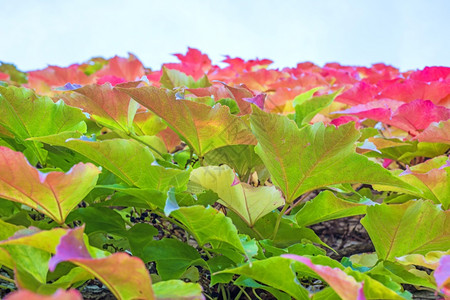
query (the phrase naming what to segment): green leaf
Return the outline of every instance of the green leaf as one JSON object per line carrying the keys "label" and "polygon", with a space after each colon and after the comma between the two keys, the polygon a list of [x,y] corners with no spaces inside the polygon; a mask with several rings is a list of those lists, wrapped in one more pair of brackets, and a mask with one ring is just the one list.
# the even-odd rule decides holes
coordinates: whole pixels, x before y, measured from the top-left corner
{"label": "green leaf", "polygon": [[196,265],[200,265],[207,266],[196,249],[178,240],[165,238],[161,240],[148,242],[143,249],[143,258],[144,262],[156,261],[158,274],[161,276],[162,280],[177,279],[181,277],[188,267]]}
{"label": "green leaf", "polygon": [[24,228],[25,227],[15,225],[10,223],[8,223],[0,219],[0,241],[3,240],[5,240],[14,235],[15,232],[19,230]]}
{"label": "green leaf", "polygon": [[317,114],[324,108],[330,105],[334,100],[338,96],[342,90],[342,89],[338,91],[331,94],[314,97],[310,99],[302,101],[296,101],[294,98],[294,102],[295,114],[294,119],[298,127],[300,128],[309,123],[313,118]]}
{"label": "green leaf", "polygon": [[353,123],[344,124],[338,128],[331,126],[325,127],[323,123],[318,123],[298,129],[296,124],[284,116],[264,112],[253,105],[253,113],[251,117],[251,124],[253,132],[258,140],[258,144],[255,149],[265,164],[271,175],[273,183],[283,191],[287,203],[291,203],[303,193],[327,186],[340,183],[366,183],[370,184],[381,183],[391,186],[396,186],[414,190],[414,188],[392,175],[380,165],[355,152],[355,143],[359,137],[359,132],[355,128]]}
{"label": "green leaf", "polygon": [[195,283],[187,283],[183,281],[179,280],[169,280],[156,283],[152,286],[155,296],[157,300],[201,300],[205,299],[202,293],[202,289],[200,285]]}
{"label": "green leaf", "polygon": [[404,204],[390,205],[384,204],[368,207],[366,216],[360,221],[368,233],[375,247],[379,259],[394,261],[396,257],[403,256],[409,254],[425,254],[431,251],[445,251],[450,248],[450,211],[443,211],[430,201],[410,201]]}
{"label": "green leaf", "polygon": [[187,100],[176,100],[174,92],[150,86],[149,87],[133,88],[126,89],[122,88],[117,89],[128,94],[142,105],[146,107],[152,111],[167,122],[171,129],[179,135],[199,157],[203,157],[207,152],[220,147],[228,145],[248,144],[253,145],[256,141],[245,123],[238,117],[231,114],[228,107],[217,104],[213,107],[203,104]]}
{"label": "green leaf", "polygon": [[413,267],[409,267],[401,265],[400,264],[387,261],[382,261],[369,271],[368,274],[373,275],[384,275],[388,276],[398,283],[405,284],[409,284],[417,286],[422,286],[427,287],[433,289],[437,288],[432,276],[428,274],[424,271],[420,271]]}
{"label": "green leaf", "polygon": [[396,261],[401,264],[406,265],[411,265],[422,266],[431,269],[435,270],[438,266],[441,258],[446,255],[450,255],[450,249],[446,251],[431,251],[424,255],[418,254],[411,254],[399,257],[396,257]]}
{"label": "green leaf", "polygon": [[246,234],[259,240],[264,239],[271,239],[274,246],[284,248],[298,243],[305,239],[318,244],[322,245],[331,249],[330,247],[321,241],[314,231],[308,228],[298,226],[290,217],[282,217],[279,227],[277,235],[275,239],[272,237],[274,229],[279,213],[278,211],[271,212],[256,222],[256,223],[253,229],[249,228],[247,224],[242,221],[237,215],[230,211],[228,214],[240,232]]}
{"label": "green leaf", "polygon": [[164,87],[168,89],[172,89],[180,87],[195,88],[207,87],[212,86],[208,79],[206,75],[202,77],[196,82],[193,77],[184,73],[174,69],[169,69],[163,66],[162,70],[163,72],[161,77],[160,82]]}
{"label": "green leaf", "polygon": [[51,257],[50,253],[34,247],[26,245],[2,245],[1,247],[5,249],[10,254],[19,273],[26,272],[32,276],[42,284],[46,283],[46,281],[48,270],[48,263]]}
{"label": "green leaf", "polygon": [[181,207],[177,210],[173,211],[171,215],[174,217],[186,227],[198,242],[200,246],[204,246],[206,243],[210,243],[213,248],[214,249],[220,248],[223,243],[226,243],[243,254],[246,252],[241,242],[236,229],[231,220],[218,211],[211,207],[206,208],[202,206],[191,206],[189,207]]}
{"label": "green leaf", "polygon": [[16,82],[20,84],[23,84],[28,82],[27,78],[27,74],[18,70],[14,64],[4,63],[6,62],[0,62],[0,72],[5,73],[10,75],[10,80]]}
{"label": "green leaf", "polygon": [[351,216],[365,214],[367,206],[367,204],[350,202],[337,197],[331,191],[323,191],[313,199],[307,202],[295,215],[298,226],[308,226],[322,222],[346,217]]}
{"label": "green leaf", "polygon": [[149,224],[145,223],[138,223],[131,227],[128,231],[126,235],[130,245],[131,251],[133,255],[139,257],[143,260],[143,251],[144,247],[154,236],[158,235],[158,230],[154,227]]}
{"label": "green leaf", "polygon": [[209,165],[220,165],[225,164],[231,167],[237,172],[239,176],[242,181],[247,181],[251,173],[256,169],[260,169],[264,167],[264,165],[259,156],[254,151],[255,145],[229,145],[231,146],[226,146],[215,149],[209,152],[205,156],[205,162]]}
{"label": "green leaf", "polygon": [[119,235],[122,236],[126,236],[125,222],[122,218],[120,214],[111,209],[107,208],[99,207],[87,207],[85,208],[79,208],[71,213],[67,219],[68,223],[78,220],[86,223],[85,230],[86,234],[90,234],[98,232],[101,232]]}
{"label": "green leaf", "polygon": [[86,164],[80,163],[76,165],[67,173],[59,172],[55,172],[43,173],[32,167],[20,152],[15,152],[8,148],[0,147],[0,169],[5,171],[0,172],[0,197],[16,202],[24,204],[48,216],[54,220],[59,224],[63,224],[67,216],[70,212],[94,187],[97,181],[100,170],[90,163]]}
{"label": "green leaf", "polygon": [[309,299],[307,290],[302,287],[299,283],[295,273],[291,265],[291,261],[288,259],[280,257],[274,257],[258,261],[253,261],[251,265],[247,264],[236,268],[228,269],[218,272],[218,274],[227,273],[244,275],[269,286],[280,290],[288,294],[295,299]]}
{"label": "green leaf", "polygon": [[233,114],[239,114],[240,112],[240,111],[239,107],[237,103],[234,99],[228,98],[224,98],[217,101],[217,102],[221,104],[229,107],[230,109],[230,113]]}
{"label": "green leaf", "polygon": [[264,285],[258,283],[254,280],[246,276],[241,276],[233,282],[235,283],[233,284],[241,286],[248,287],[249,287],[253,289],[260,289],[265,290],[272,294],[277,300],[291,300],[292,298],[288,295],[274,288]]}
{"label": "green leaf", "polygon": [[23,88],[19,88],[11,86],[7,88],[0,86],[0,128],[4,128],[14,136],[16,140],[23,144],[35,154],[41,164],[44,166],[46,161],[46,151],[42,149],[41,145],[35,141],[27,141],[27,138],[44,136],[56,134],[67,131],[78,131],[84,133],[86,130],[85,116],[80,109],[68,106],[61,101],[54,103],[49,97],[39,97],[35,95],[33,91]]}
{"label": "green leaf", "polygon": [[278,207],[284,205],[284,200],[280,192],[273,186],[268,186],[254,187],[247,184],[236,181],[236,175],[232,169],[225,165],[220,166],[211,166],[198,168],[192,171],[190,181],[200,185],[205,189],[209,189],[218,194],[221,200],[220,202],[232,210],[237,214],[251,227],[261,218]]}
{"label": "green leaf", "polygon": [[426,199],[429,199],[436,203],[442,203],[444,209],[450,209],[450,194],[449,190],[450,182],[450,165],[448,165],[449,158],[445,156],[439,156],[417,165],[411,167],[409,171],[403,172],[402,180],[414,186],[421,191],[421,196]]}
{"label": "green leaf", "polygon": [[29,227],[31,228],[22,229],[16,232],[13,236],[6,240],[0,241],[0,247],[11,245],[20,245],[29,246],[51,253],[55,253],[58,244],[61,238],[66,232],[66,230],[59,228],[55,228],[51,230],[42,231],[34,227]]}
{"label": "green leaf", "polygon": [[158,165],[152,164],[155,160],[153,155],[149,148],[134,140],[120,139],[105,140],[96,142],[79,139],[66,138],[67,134],[57,135],[37,138],[37,140],[54,145],[65,147],[81,154],[94,162],[107,169],[124,181],[127,185],[143,188],[153,189],[165,191],[172,186],[179,188],[187,184],[189,176],[189,171],[165,168]]}

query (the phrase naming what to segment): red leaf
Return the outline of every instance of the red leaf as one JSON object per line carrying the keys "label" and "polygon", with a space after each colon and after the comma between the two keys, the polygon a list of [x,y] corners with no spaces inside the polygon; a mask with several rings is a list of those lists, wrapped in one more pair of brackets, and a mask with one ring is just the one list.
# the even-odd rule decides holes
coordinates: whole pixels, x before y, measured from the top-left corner
{"label": "red leaf", "polygon": [[64,68],[56,66],[50,66],[42,70],[32,71],[28,72],[28,86],[34,89],[39,92],[48,92],[48,89],[56,87],[63,86],[67,83],[71,83],[83,85],[93,83],[93,78],[86,75],[81,69],[80,71],[79,65],[75,64]]}
{"label": "red leaf", "polygon": [[101,78],[105,76],[110,76],[123,79],[125,81],[133,81],[141,79],[145,75],[145,71],[143,65],[136,56],[130,53],[128,58],[123,58],[116,56],[110,59],[107,65],[106,65],[94,75],[98,78]]}
{"label": "red leaf", "polygon": [[180,54],[174,54],[180,61],[182,63],[172,63],[164,64],[163,66],[169,69],[174,69],[182,72],[193,77],[195,81],[204,76],[212,67],[210,58],[206,54],[202,54],[199,50],[192,48],[188,48],[188,52],[184,55]]}
{"label": "red leaf", "polygon": [[337,101],[348,104],[353,105],[368,103],[374,101],[379,89],[374,85],[364,82],[359,82],[355,84],[354,83],[353,87],[348,90],[337,97],[336,100]]}
{"label": "red leaf", "polygon": [[10,78],[9,74],[4,73],[0,72],[0,81],[6,81],[10,79]]}
{"label": "red leaf", "polygon": [[402,102],[388,99],[384,99],[382,100],[374,101],[364,104],[358,105],[346,110],[336,112],[334,113],[350,114],[355,115],[361,118],[368,118],[382,122],[396,127],[406,131],[415,136],[428,127],[431,123],[450,119],[450,109],[441,106],[437,106],[428,100],[416,100],[409,103],[402,104]]}
{"label": "red leaf", "polygon": [[443,80],[450,80],[450,68],[448,67],[439,66],[436,66],[432,67],[426,67],[422,70],[419,70],[411,73],[409,76],[410,79],[422,81],[427,82]]}
{"label": "red leaf", "polygon": [[440,81],[436,81],[429,83],[409,79],[402,82],[398,81],[388,85],[382,90],[378,96],[378,100],[379,99],[387,98],[405,102],[410,102],[415,100],[420,99],[430,100],[437,105],[444,105],[448,104],[450,96],[450,82]]}

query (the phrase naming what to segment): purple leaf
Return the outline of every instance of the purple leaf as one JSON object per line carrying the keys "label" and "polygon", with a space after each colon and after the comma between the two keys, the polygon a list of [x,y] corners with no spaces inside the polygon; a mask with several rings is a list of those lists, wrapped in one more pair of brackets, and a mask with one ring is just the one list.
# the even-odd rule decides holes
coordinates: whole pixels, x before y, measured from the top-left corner
{"label": "purple leaf", "polygon": [[86,258],[90,259],[91,257],[85,245],[83,238],[84,226],[83,226],[68,231],[61,239],[59,244],[56,249],[56,254],[50,259],[49,264],[49,270],[53,272],[58,264],[61,262],[73,259],[82,258]]}

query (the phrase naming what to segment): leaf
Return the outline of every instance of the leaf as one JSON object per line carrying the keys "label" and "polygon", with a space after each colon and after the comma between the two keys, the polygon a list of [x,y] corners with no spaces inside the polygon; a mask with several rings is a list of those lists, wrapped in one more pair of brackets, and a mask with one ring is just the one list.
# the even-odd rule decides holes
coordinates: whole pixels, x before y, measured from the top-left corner
{"label": "leaf", "polygon": [[160,82],[165,88],[170,89],[179,88],[177,87],[198,88],[208,87],[212,85],[211,84],[208,79],[206,75],[205,75],[196,81],[193,77],[184,73],[174,69],[169,69],[163,66],[162,71],[162,76]]}
{"label": "leaf", "polygon": [[205,156],[205,162],[209,165],[219,165],[225,164],[231,167],[237,172],[239,176],[242,181],[247,181],[249,176],[251,172],[258,168],[263,168],[264,165],[259,156],[255,153],[254,149],[255,145],[229,145],[231,146],[226,146],[215,149],[209,152]]}
{"label": "leaf", "polygon": [[288,295],[287,294],[282,292],[277,289],[257,283],[256,281],[248,277],[244,276],[240,276],[239,278],[234,281],[234,284],[240,286],[249,287],[253,289],[260,289],[265,290],[272,294],[277,300],[291,300],[292,298]]}
{"label": "leaf", "polygon": [[229,273],[243,275],[247,276],[257,281],[282,291],[288,294],[295,299],[309,299],[307,291],[299,283],[291,264],[290,260],[282,257],[274,257],[257,261],[253,261],[251,265],[247,264],[236,268],[227,269],[216,273],[217,274]]}
{"label": "leaf", "polygon": [[95,259],[90,256],[83,239],[83,226],[69,231],[61,239],[61,241],[56,250],[56,254],[52,257],[49,263],[49,268],[52,272],[58,264],[65,261],[69,261],[81,267],[91,273],[103,283],[113,293],[115,297],[121,300],[130,299],[154,299],[153,291],[151,285],[151,279],[144,263],[136,257],[132,257],[125,253],[116,253],[104,258]]}
{"label": "leaf", "polygon": [[153,289],[157,300],[204,300],[205,298],[202,293],[202,289],[200,285],[195,283],[187,283],[183,281],[179,280],[166,280],[168,281],[163,281],[153,284]]}
{"label": "leaf", "polygon": [[60,224],[64,223],[65,219],[69,213],[94,187],[98,179],[99,169],[90,163],[86,164],[80,163],[76,165],[67,173],[59,172],[42,173],[38,170],[29,165],[29,164],[21,152],[15,152],[8,148],[0,147],[0,167],[3,171],[0,174],[0,197],[16,202],[24,204],[40,212],[45,214]]}
{"label": "leaf", "polygon": [[275,246],[284,248],[302,242],[303,239],[322,245],[331,249],[329,246],[322,242],[312,229],[298,226],[295,222],[286,216],[282,217],[277,234],[275,239],[273,239],[273,234],[279,214],[279,211],[275,210],[257,221],[254,228],[259,234],[257,234],[248,227],[237,215],[230,211],[228,214],[240,232],[246,234],[259,240],[264,239],[271,239]]}
{"label": "leaf", "polygon": [[15,225],[10,223],[8,223],[0,219],[0,241],[3,240],[5,240],[14,235],[15,232],[19,230],[24,228],[25,227]]}
{"label": "leaf", "polygon": [[145,223],[138,223],[131,227],[128,231],[126,236],[129,242],[131,250],[134,256],[141,257],[139,258],[143,259],[143,252],[144,246],[148,243],[151,238],[155,236],[159,233],[157,229],[153,226],[149,224]]}
{"label": "leaf", "polygon": [[[46,281],[48,270],[48,263],[50,259],[50,253],[34,247],[26,245],[1,245],[10,255],[14,262],[15,278],[18,285],[20,287],[34,290],[34,286],[30,285],[29,281],[37,281],[36,284],[41,285],[46,283]],[[33,280],[22,280],[27,276],[32,276]]]}
{"label": "leaf", "polygon": [[[103,125],[116,130],[120,130],[130,134],[133,128],[133,120],[139,105],[126,94],[121,92],[116,89],[112,88],[111,84],[107,83],[108,84],[100,85],[94,84],[85,86],[81,88],[77,89],[70,93],[65,93],[59,96],[63,99],[65,103],[71,106],[82,108],[84,112],[89,113],[93,119]],[[136,87],[139,82],[132,82],[125,85],[125,87]]]}
{"label": "leaf", "polygon": [[331,191],[323,191],[313,199],[307,202],[295,215],[298,226],[308,226],[322,222],[347,217],[357,215],[365,214],[367,206],[367,204],[350,202],[337,197]]}
{"label": "leaf", "polygon": [[429,100],[422,100],[418,99],[407,103],[395,100],[385,99],[371,102],[364,104],[357,105],[347,110],[334,112],[335,113],[356,115],[360,118],[368,118],[394,126],[408,132],[413,136],[417,135],[428,127],[431,123],[448,120],[450,117],[450,110],[442,106],[438,106]]}
{"label": "leaf", "polygon": [[33,227],[28,228],[19,230],[11,237],[7,239],[0,242],[0,247],[10,245],[14,245],[29,246],[51,253],[55,253],[57,245],[58,245],[62,236],[66,234],[66,230],[60,228],[56,228],[49,230],[41,231],[40,229]]}
{"label": "leaf", "polygon": [[294,119],[298,127],[300,128],[310,122],[316,114],[317,114],[324,108],[330,105],[339,94],[342,91],[340,90],[336,92],[331,94],[314,97],[296,104],[296,100],[299,98],[294,99],[294,103],[295,113]]}
{"label": "leaf", "polygon": [[143,261],[145,262],[156,261],[156,265],[159,277],[161,275],[162,280],[177,279],[181,277],[188,267],[198,265],[207,266],[196,249],[178,240],[163,238],[162,240],[156,241],[149,241],[143,249]]}
{"label": "leaf", "polygon": [[418,141],[423,142],[439,143],[443,143],[450,144],[450,120],[443,120],[445,121],[435,122],[431,123],[425,130],[415,137]]}
{"label": "leaf", "polygon": [[11,81],[14,81],[20,84],[28,83],[27,82],[27,74],[17,69],[17,67],[13,64],[6,63],[4,62],[0,62],[0,72],[4,73],[9,75]]}
{"label": "leaf", "polygon": [[71,213],[67,219],[68,223],[72,222],[76,220],[81,221],[86,224],[85,227],[85,233],[89,235],[93,233],[101,232],[123,236],[126,236],[125,222],[122,218],[120,214],[113,210],[109,208],[97,207],[93,207],[89,206],[84,208],[79,208]]}
{"label": "leaf", "polygon": [[106,65],[102,66],[104,67],[95,74],[99,78],[107,76],[114,77],[122,79],[126,81],[133,81],[138,80],[145,75],[145,71],[143,65],[135,55],[128,53],[129,58],[124,58],[116,56],[108,60]]}
{"label": "leaf", "polygon": [[410,201],[404,204],[392,205],[382,204],[368,207],[366,215],[361,221],[368,233],[375,247],[379,259],[394,261],[396,257],[403,256],[409,254],[426,254],[431,251],[445,251],[450,248],[450,211],[443,211],[434,205],[429,201]]}
{"label": "leaf", "polygon": [[441,291],[447,296],[450,296],[450,255],[445,255],[447,256],[443,256],[439,262],[439,267],[435,270],[434,275],[438,288]]}
{"label": "leaf", "polygon": [[83,155],[113,173],[130,186],[136,186],[142,188],[156,189],[164,191],[171,186],[180,187],[184,186],[187,182],[189,177],[189,171],[165,168],[157,165],[151,165],[155,160],[153,155],[149,148],[134,140],[118,139],[114,139],[94,142],[81,139],[66,139],[65,134],[38,138],[39,141],[53,145],[61,146],[70,149]]}
{"label": "leaf", "polygon": [[263,112],[254,106],[251,121],[252,129],[258,141],[255,150],[265,164],[271,175],[272,182],[282,190],[287,203],[291,203],[298,197],[306,192],[337,183],[364,183],[373,184],[382,182],[387,185],[415,189],[392,175],[381,166],[356,153],[355,144],[360,135],[352,123],[341,125],[338,129],[333,126],[325,127],[321,122],[298,129],[296,124],[284,116]]}
{"label": "leaf", "polygon": [[444,209],[448,209],[450,206],[450,195],[449,191],[450,181],[450,158],[443,156],[439,156],[422,163],[409,168],[404,172],[400,174],[401,178],[406,182],[414,186],[421,191],[422,196],[427,199],[429,199],[436,203],[442,203]]}
{"label": "leaf", "polygon": [[284,200],[280,192],[274,186],[268,187],[269,186],[254,187],[247,184],[239,182],[239,180],[235,181],[236,175],[230,167],[224,165],[220,166],[215,166],[201,167],[192,171],[190,181],[200,185],[205,189],[209,189],[218,194],[220,202],[232,210],[237,214],[251,227],[262,217],[278,207],[284,205]]}
{"label": "leaf", "polygon": [[64,290],[59,288],[54,294],[49,296],[37,294],[27,290],[20,290],[10,293],[3,299],[8,300],[21,300],[25,299],[30,300],[82,300],[83,298],[81,294],[78,290],[74,289]]}
{"label": "leaf", "polygon": [[55,253],[56,248],[61,238],[66,232],[64,229],[58,228],[46,231],[41,231],[35,227],[31,227],[17,231],[11,238],[0,241],[0,250],[0,264],[15,270],[15,279],[18,287],[34,290],[38,287],[46,283],[48,268],[48,262],[50,258],[50,253]]}
{"label": "leaf", "polygon": [[85,116],[80,109],[68,106],[61,101],[55,103],[48,97],[37,97],[32,90],[10,86],[6,88],[0,86],[0,129],[2,127],[12,134],[17,141],[22,144],[31,149],[38,158],[40,163],[44,166],[46,159],[46,151],[42,149],[41,145],[35,141],[27,141],[28,138],[56,134],[67,131],[78,131],[83,133],[86,131]]}
{"label": "leaf", "polygon": [[396,257],[396,261],[401,264],[408,265],[414,265],[421,266],[434,270],[438,267],[439,261],[444,255],[450,255],[450,249],[445,252],[443,251],[431,251],[424,255],[418,254],[411,254],[399,257]]}
{"label": "leaf", "polygon": [[284,254],[280,257],[296,260],[308,266],[312,270],[319,276],[324,279],[343,300],[365,300],[366,298],[363,291],[363,283],[357,281],[352,277],[348,275],[340,269],[336,268],[332,268],[328,266],[317,265],[313,263],[309,258],[296,255],[292,254]]}
{"label": "leaf", "polygon": [[192,206],[188,207],[181,207],[177,210],[173,211],[171,215],[174,217],[186,227],[194,237],[201,247],[210,242],[213,248],[220,248],[222,243],[226,243],[243,254],[246,252],[240,240],[236,229],[231,220],[218,211],[211,207],[206,208],[202,206]]}
{"label": "leaf", "polygon": [[398,283],[405,284],[409,284],[417,286],[424,286],[433,289],[437,288],[431,276],[424,271],[417,269],[413,267],[404,266],[397,263],[386,261],[380,262],[374,267],[369,271],[370,276],[374,276],[375,277],[381,275],[389,276],[393,280]]}
{"label": "leaf", "polygon": [[128,94],[139,103],[152,111],[167,122],[170,127],[180,136],[199,157],[203,157],[208,152],[212,150],[223,146],[243,144],[251,145],[257,143],[247,126],[239,117],[230,114],[228,107],[217,104],[213,107],[203,104],[187,100],[176,100],[175,93],[149,86],[131,89],[117,88]]}

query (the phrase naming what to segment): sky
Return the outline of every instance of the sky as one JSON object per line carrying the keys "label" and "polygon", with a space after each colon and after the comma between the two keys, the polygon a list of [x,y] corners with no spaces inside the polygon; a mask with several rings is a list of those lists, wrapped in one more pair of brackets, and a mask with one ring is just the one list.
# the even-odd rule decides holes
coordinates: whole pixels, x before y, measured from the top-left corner
{"label": "sky", "polygon": [[216,65],[227,55],[246,59],[269,58],[275,62],[273,68],[292,67],[300,62],[311,61],[321,66],[328,62],[338,62],[345,65],[369,66],[374,63],[382,62],[399,68],[403,71],[435,65],[450,66],[450,0],[316,0],[282,0],[278,1],[256,0],[224,0],[220,1],[194,0],[130,0],[126,1],[106,0],[38,0],[0,0],[0,61],[14,63],[19,69],[26,71],[44,68],[48,65],[68,66],[73,63],[80,63],[97,56],[108,58],[118,55],[125,56],[130,52],[136,55],[146,67],[159,68],[162,63],[178,61],[170,54],[187,52],[187,47],[194,47],[209,55]]}

